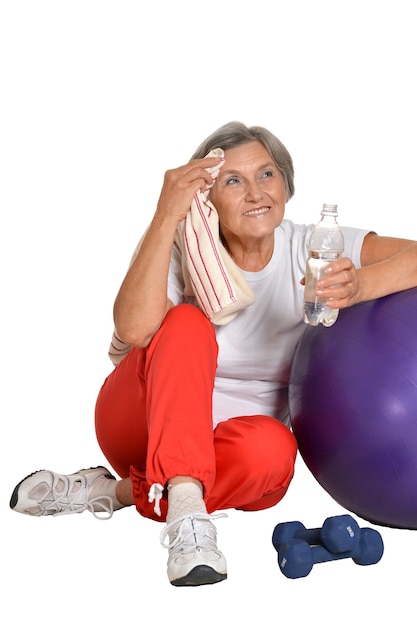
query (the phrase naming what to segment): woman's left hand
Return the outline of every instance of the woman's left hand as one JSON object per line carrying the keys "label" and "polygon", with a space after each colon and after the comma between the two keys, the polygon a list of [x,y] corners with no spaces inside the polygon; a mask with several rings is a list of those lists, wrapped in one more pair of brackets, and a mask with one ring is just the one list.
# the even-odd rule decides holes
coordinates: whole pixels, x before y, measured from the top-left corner
{"label": "woman's left hand", "polygon": [[316,296],[322,298],[326,298],[326,304],[329,308],[336,309],[340,309],[348,307],[358,303],[361,299],[361,284],[360,273],[349,258],[344,257],[329,264],[326,268],[322,277],[317,283]]}

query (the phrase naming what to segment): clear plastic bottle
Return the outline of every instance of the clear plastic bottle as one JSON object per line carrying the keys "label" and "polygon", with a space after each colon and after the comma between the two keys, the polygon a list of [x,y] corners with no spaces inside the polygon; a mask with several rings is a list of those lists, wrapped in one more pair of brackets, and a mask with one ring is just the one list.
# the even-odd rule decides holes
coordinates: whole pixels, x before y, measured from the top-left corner
{"label": "clear plastic bottle", "polygon": [[316,326],[320,323],[327,327],[333,325],[336,321],[339,313],[338,309],[331,309],[326,306],[326,298],[315,297],[316,283],[322,277],[325,267],[342,256],[344,248],[343,234],[337,221],[338,214],[337,205],[323,204],[321,219],[315,227],[312,233],[309,245],[309,256],[306,268],[304,298],[304,319],[305,323]]}

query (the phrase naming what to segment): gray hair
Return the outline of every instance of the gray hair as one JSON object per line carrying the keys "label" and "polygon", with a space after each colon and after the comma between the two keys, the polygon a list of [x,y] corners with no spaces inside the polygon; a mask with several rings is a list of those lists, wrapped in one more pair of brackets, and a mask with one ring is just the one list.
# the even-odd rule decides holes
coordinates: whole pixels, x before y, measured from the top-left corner
{"label": "gray hair", "polygon": [[287,201],[294,195],[294,170],[292,158],[284,145],[275,135],[265,128],[260,126],[254,126],[248,127],[242,123],[237,121],[232,121],[222,126],[203,141],[194,153],[191,159],[195,159],[204,158],[212,149],[219,148],[225,150],[237,147],[241,145],[255,141],[259,141],[264,146],[271,156],[277,166],[283,177],[287,195]]}

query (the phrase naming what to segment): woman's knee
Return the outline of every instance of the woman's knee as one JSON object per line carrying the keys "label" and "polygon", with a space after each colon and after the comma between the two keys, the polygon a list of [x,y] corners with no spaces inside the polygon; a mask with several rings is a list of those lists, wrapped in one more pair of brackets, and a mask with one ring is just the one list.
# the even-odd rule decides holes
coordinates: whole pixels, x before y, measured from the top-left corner
{"label": "woman's knee", "polygon": [[182,327],[190,326],[192,328],[202,327],[213,330],[212,325],[208,319],[199,308],[191,304],[184,303],[173,307],[168,311],[163,322],[163,326],[174,325],[178,325]]}
{"label": "woman's knee", "polygon": [[191,304],[179,304],[168,311],[160,329],[152,341],[156,344],[166,339],[171,347],[179,353],[190,351],[197,351],[201,348],[207,347],[207,348],[214,351],[217,358],[217,348],[216,336],[213,326],[201,310]]}
{"label": "woman's knee", "polygon": [[258,415],[233,418],[218,425],[215,430],[216,472],[216,482],[212,492],[207,499],[207,504],[211,511],[220,508],[235,508],[247,510],[258,510],[275,505],[285,494],[294,474],[294,469],[297,452],[297,445],[294,435],[285,425],[271,417]]}
{"label": "woman's knee", "polygon": [[224,448],[228,459],[235,463],[250,475],[254,472],[268,476],[278,484],[280,481],[279,477],[285,475],[292,475],[297,453],[297,442],[292,432],[281,422],[269,416],[255,415],[234,418],[217,426],[215,439]]}
{"label": "woman's knee", "polygon": [[264,415],[247,416],[237,417],[219,424],[216,430],[219,435],[229,437],[238,441],[240,446],[245,446],[248,457],[252,454],[256,456],[260,452],[267,455],[271,454],[275,456],[276,452],[282,450],[287,451],[290,455],[295,457],[297,449],[297,445],[295,437],[289,428],[278,420],[272,417]]}
{"label": "woman's knee", "polygon": [[277,455],[283,458],[287,458],[295,462],[298,447],[296,439],[291,430],[280,421],[266,416],[259,416],[259,427],[257,433],[259,440],[258,445],[262,446],[266,460],[276,461]]}

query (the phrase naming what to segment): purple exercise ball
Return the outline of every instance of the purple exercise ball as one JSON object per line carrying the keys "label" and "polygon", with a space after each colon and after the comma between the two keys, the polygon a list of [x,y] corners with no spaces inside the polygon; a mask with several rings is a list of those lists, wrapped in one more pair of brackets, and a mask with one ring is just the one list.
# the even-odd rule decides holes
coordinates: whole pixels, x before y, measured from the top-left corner
{"label": "purple exercise ball", "polygon": [[289,404],[292,427],[298,442],[300,453],[311,473],[328,494],[343,507],[364,519],[378,525],[399,528],[417,529],[417,288],[409,290],[341,310],[337,322],[330,328],[308,326],[297,346],[291,371],[289,389]]}

